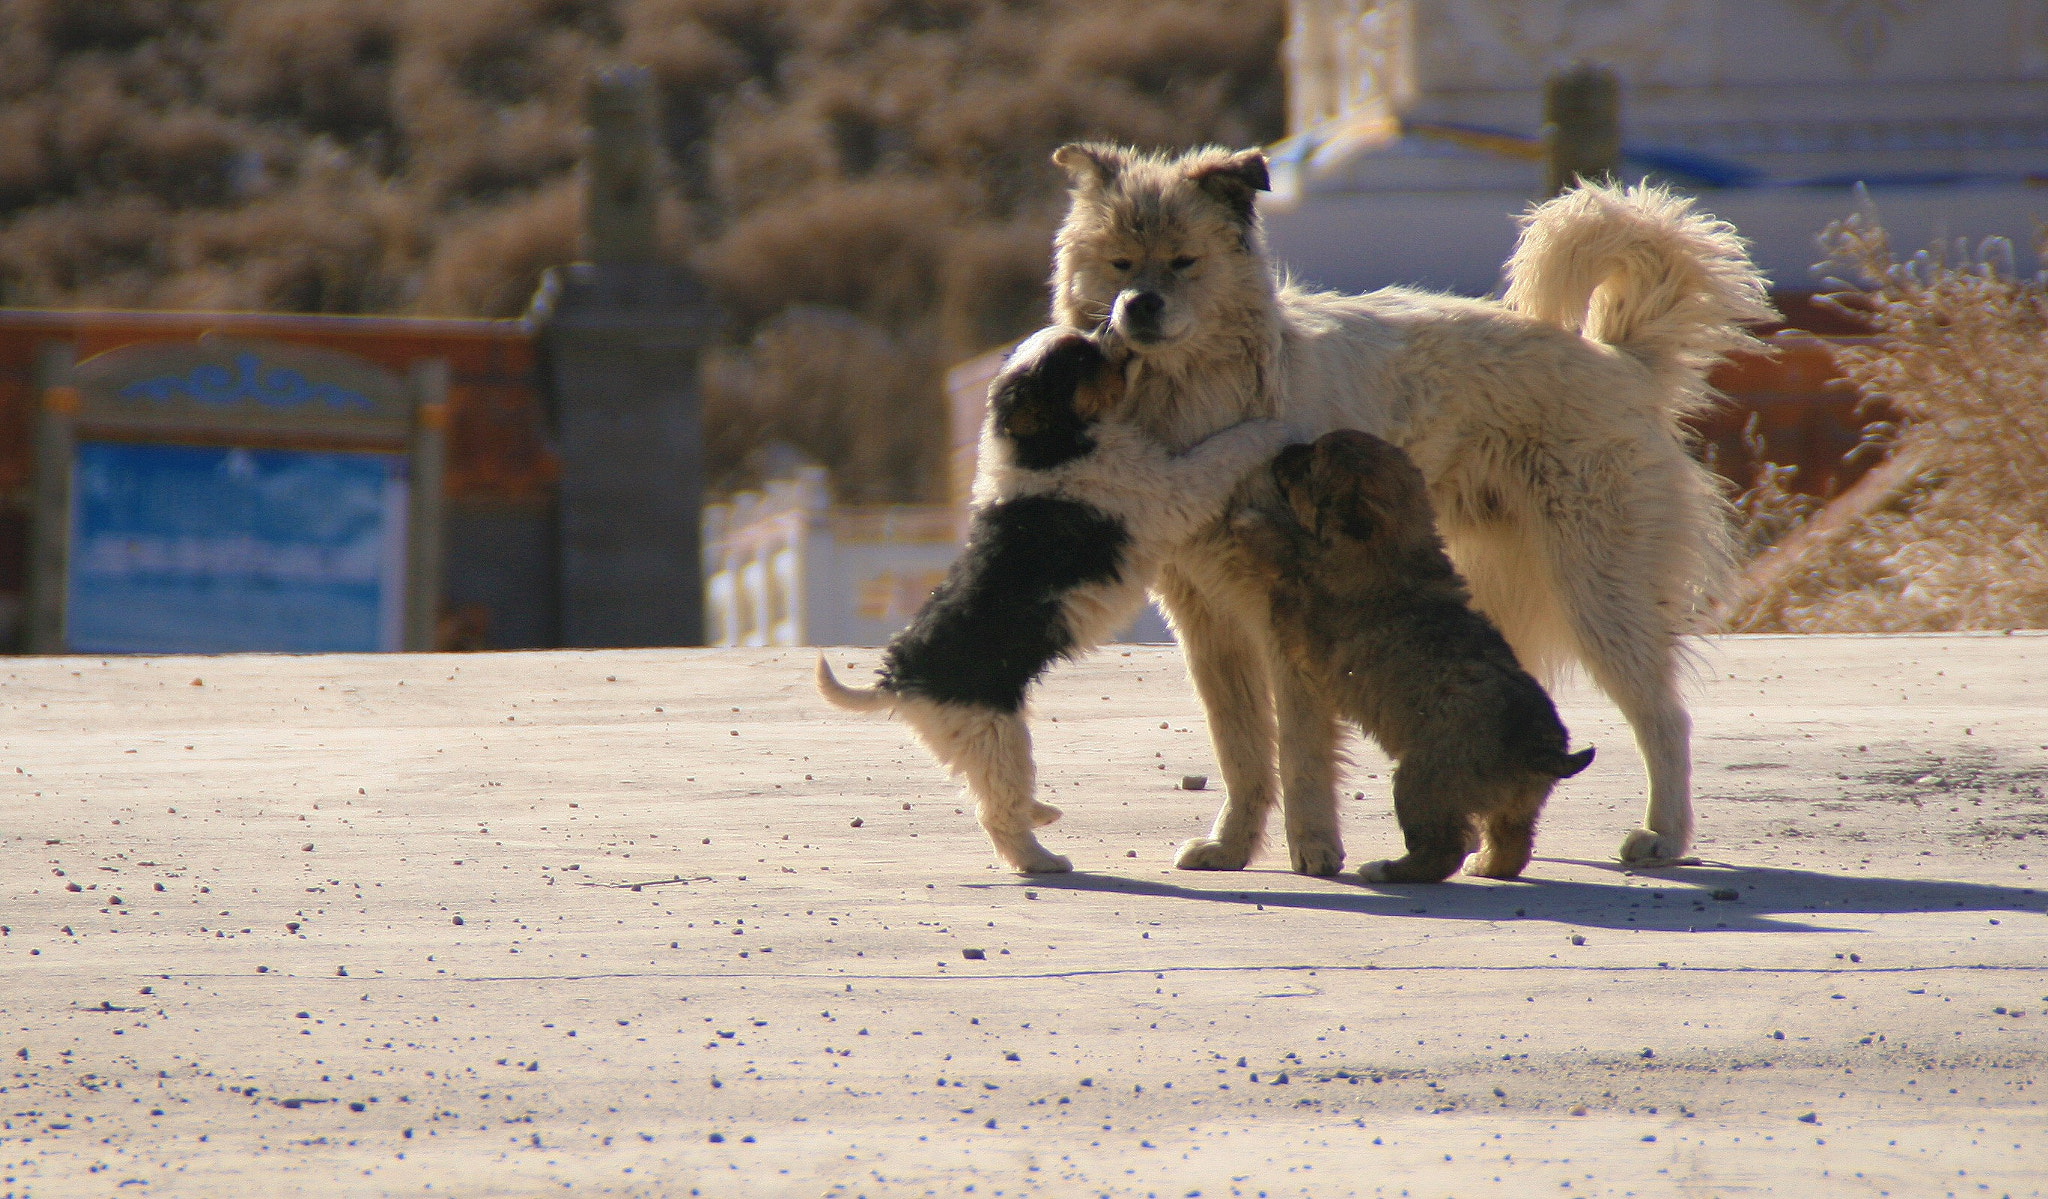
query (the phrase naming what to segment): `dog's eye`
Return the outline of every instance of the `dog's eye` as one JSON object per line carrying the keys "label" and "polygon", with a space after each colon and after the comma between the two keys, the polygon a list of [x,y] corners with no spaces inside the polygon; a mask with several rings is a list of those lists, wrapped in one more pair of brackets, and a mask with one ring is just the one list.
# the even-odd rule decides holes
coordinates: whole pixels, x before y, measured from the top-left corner
{"label": "dog's eye", "polygon": [[1186,256],[1181,256],[1173,259],[1170,265],[1176,271],[1188,269],[1197,263],[1197,258]]}
{"label": "dog's eye", "polygon": [[1111,261],[1110,265],[1116,270],[1120,272],[1124,272],[1130,270],[1133,264],[1133,260],[1126,258],[1119,258]]}

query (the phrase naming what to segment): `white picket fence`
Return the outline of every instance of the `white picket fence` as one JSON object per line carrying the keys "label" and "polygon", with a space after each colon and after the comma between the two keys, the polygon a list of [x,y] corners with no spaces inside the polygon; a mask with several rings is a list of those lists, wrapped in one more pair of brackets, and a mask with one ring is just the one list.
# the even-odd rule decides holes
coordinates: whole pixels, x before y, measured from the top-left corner
{"label": "white picket fence", "polygon": [[926,506],[835,507],[831,504],[823,468],[806,467],[791,480],[770,483],[764,492],[742,492],[729,504],[706,505],[704,520],[707,643],[731,646],[810,645],[881,645],[907,622],[938,582],[963,543],[965,508]]}

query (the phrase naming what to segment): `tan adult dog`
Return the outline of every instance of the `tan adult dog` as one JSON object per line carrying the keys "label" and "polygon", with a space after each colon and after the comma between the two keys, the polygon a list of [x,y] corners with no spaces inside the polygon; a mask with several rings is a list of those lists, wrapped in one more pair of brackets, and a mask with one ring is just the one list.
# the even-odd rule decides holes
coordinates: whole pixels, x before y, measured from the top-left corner
{"label": "tan adult dog", "polygon": [[[1679,419],[1710,401],[1705,372],[1727,352],[1754,343],[1741,323],[1772,319],[1763,281],[1733,229],[1659,188],[1581,185],[1527,213],[1502,300],[1474,300],[1394,287],[1355,297],[1279,282],[1260,248],[1253,200],[1269,184],[1263,154],[1209,148],[1172,157],[1077,143],[1053,156],[1072,176],[1072,204],[1057,237],[1053,313],[1060,324],[1107,328],[1135,354],[1125,411],[1169,446],[1184,447],[1249,416],[1278,417],[1309,433],[1353,427],[1393,441],[1419,465],[1452,559],[1529,672],[1543,678],[1580,662],[1631,723],[1650,775],[1645,823],[1622,840],[1620,858],[1646,865],[1680,858],[1691,844],[1689,717],[1679,694],[1678,636],[1727,567],[1723,503],[1708,474],[1686,454]],[[1157,583],[1206,709],[1228,796],[1210,834],[1184,844],[1177,863],[1187,869],[1241,869],[1259,846],[1278,783],[1294,870],[1334,874],[1344,861],[1336,817],[1337,720],[1328,703],[1274,669],[1265,591],[1219,526],[1170,558]]]}

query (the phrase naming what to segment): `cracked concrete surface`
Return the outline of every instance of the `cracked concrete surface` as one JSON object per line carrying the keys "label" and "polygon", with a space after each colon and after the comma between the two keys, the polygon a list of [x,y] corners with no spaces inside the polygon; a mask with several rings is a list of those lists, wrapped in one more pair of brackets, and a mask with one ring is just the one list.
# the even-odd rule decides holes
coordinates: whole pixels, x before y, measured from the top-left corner
{"label": "cracked concrete surface", "polygon": [[[1702,644],[1694,696],[1701,866],[1631,873],[1608,858],[1640,811],[1641,768],[1618,715],[1586,687],[1558,690],[1575,742],[1600,746],[1594,767],[1558,788],[1525,880],[1400,887],[1292,876],[1276,852],[1236,875],[1173,871],[1172,848],[1206,826],[1221,793],[1180,790],[1183,775],[1215,775],[1202,718],[1172,649],[1113,650],[1056,672],[1036,705],[1041,779],[1067,816],[1042,834],[1078,873],[1028,879],[1001,872],[950,785],[898,725],[830,710],[810,691],[811,650],[631,651],[450,656],[10,659],[0,671],[0,1063],[0,1195],[710,1195],[2041,1195],[2048,1142],[2038,1086],[2048,1052],[2048,730],[2040,717],[2048,638],[2028,635],[1723,639]],[[1353,864],[1395,849],[1384,758],[1357,748],[1343,820]],[[858,678],[875,652],[831,650]]]}

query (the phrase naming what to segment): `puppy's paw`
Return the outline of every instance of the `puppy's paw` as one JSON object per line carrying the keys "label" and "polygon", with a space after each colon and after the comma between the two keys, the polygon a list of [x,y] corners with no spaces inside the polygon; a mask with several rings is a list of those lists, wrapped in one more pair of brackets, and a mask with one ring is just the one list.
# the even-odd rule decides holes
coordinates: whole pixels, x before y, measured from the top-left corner
{"label": "puppy's paw", "polygon": [[1290,845],[1290,856],[1292,867],[1296,873],[1319,877],[1335,876],[1342,869],[1344,854],[1341,844],[1334,841],[1316,841]]}
{"label": "puppy's paw", "polygon": [[1496,855],[1490,852],[1482,852],[1467,865],[1466,872],[1469,876],[1499,879],[1512,879],[1520,877],[1526,865],[1526,854],[1518,861],[1515,856],[1506,854]]}
{"label": "puppy's paw", "polygon": [[1379,860],[1366,863],[1358,868],[1357,874],[1364,881],[1374,883],[1384,883],[1389,881],[1389,872],[1394,863],[1389,860]]}
{"label": "puppy's paw", "polygon": [[1062,809],[1054,806],[1033,801],[1030,816],[1033,826],[1040,827],[1050,824],[1060,819],[1063,814]]}
{"label": "puppy's paw", "polygon": [[1651,867],[1698,864],[1699,858],[1687,855],[1687,843],[1674,837],[1659,834],[1647,828],[1637,828],[1626,836],[1617,853],[1619,860],[1632,866]]}
{"label": "puppy's paw", "polygon": [[1189,870],[1235,871],[1243,869],[1251,858],[1250,846],[1232,846],[1210,837],[1198,837],[1187,841],[1179,849],[1175,864],[1178,869]]}

